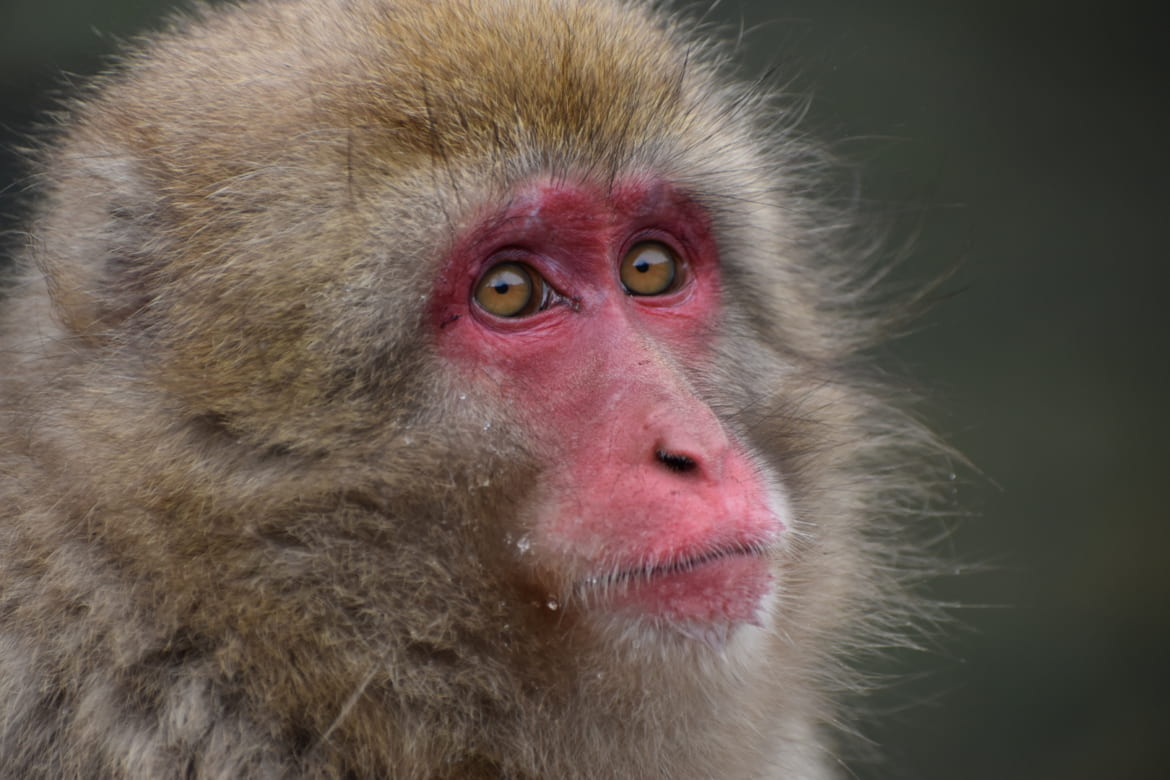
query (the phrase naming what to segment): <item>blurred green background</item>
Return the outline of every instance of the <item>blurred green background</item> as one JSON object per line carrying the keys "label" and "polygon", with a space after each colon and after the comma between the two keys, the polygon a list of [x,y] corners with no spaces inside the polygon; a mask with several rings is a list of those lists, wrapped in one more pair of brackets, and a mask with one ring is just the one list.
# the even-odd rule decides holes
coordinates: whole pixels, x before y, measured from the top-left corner
{"label": "blurred green background", "polygon": [[[916,332],[890,347],[887,359],[928,394],[923,414],[978,468],[959,476],[958,502],[970,514],[948,540],[957,560],[991,563],[992,567],[937,583],[936,596],[966,604],[946,637],[905,664],[919,673],[884,696],[871,734],[890,758],[883,767],[856,766],[862,778],[1159,778],[1169,776],[1170,516],[1159,491],[1169,483],[1170,329],[1162,307],[1170,281],[1170,103],[1168,26],[1153,6],[1123,2],[1106,6],[1026,0],[726,2],[706,12],[710,19],[744,31],[742,60],[750,76],[774,65],[814,97],[808,121],[851,165],[842,176],[856,176],[868,210],[893,229],[893,244],[914,237],[899,280],[923,282],[957,267],[941,299]],[[51,95],[97,69],[118,40],[153,25],[172,3],[165,0],[0,0],[0,219],[10,229],[23,185],[11,146],[51,104]]]}

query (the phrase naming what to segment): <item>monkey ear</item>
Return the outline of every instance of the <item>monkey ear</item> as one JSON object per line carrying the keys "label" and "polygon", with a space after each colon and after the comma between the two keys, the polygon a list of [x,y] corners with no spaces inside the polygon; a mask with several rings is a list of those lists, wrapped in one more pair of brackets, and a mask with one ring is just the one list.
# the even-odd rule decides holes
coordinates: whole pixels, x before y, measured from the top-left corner
{"label": "monkey ear", "polygon": [[43,170],[53,170],[52,180],[46,182],[48,192],[30,238],[34,260],[44,275],[58,320],[68,331],[87,340],[104,340],[148,306],[160,258],[166,253],[159,217],[161,199],[129,150],[115,143],[87,144],[83,142],[69,147],[66,159],[50,160]]}

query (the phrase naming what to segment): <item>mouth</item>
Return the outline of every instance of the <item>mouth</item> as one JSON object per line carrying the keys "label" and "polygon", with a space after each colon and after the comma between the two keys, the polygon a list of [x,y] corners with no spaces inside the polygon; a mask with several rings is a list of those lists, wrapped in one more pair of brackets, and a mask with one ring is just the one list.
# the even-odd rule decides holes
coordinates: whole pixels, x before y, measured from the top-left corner
{"label": "mouth", "polygon": [[715,624],[760,623],[763,601],[772,588],[773,577],[765,547],[761,544],[737,543],[714,547],[700,552],[674,556],[664,561],[651,561],[642,566],[619,568],[610,573],[587,577],[578,588],[578,594],[618,611],[655,617],[682,624]]}
{"label": "mouth", "polygon": [[689,573],[705,565],[728,558],[739,557],[761,557],[765,553],[761,545],[741,544],[732,544],[689,555],[674,556],[665,562],[652,562],[639,567],[623,568],[607,574],[587,577],[582,584],[582,588],[589,590],[607,590],[613,588],[648,582],[657,578]]}

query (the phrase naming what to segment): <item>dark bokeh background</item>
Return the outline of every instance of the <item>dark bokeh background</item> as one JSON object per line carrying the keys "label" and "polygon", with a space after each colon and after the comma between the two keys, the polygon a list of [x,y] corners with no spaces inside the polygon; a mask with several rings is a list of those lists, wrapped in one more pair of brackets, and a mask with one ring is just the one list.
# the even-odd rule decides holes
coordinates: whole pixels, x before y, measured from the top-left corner
{"label": "dark bokeh background", "polygon": [[[859,777],[956,778],[1162,778],[1170,765],[1170,658],[1170,519],[1165,498],[1170,436],[1170,329],[1161,309],[1170,279],[1166,248],[1170,243],[1170,56],[1166,23],[1155,9],[1124,1],[1098,11],[1056,1],[819,0],[759,2],[727,0],[708,16],[746,31],[742,55],[749,74],[801,62],[797,83],[814,96],[809,122],[836,141],[842,157],[859,164],[863,198],[894,230],[894,242],[916,234],[901,279],[923,281],[958,266],[943,298],[915,333],[891,347],[889,360],[928,391],[924,414],[979,469],[960,476],[959,501],[970,514],[949,540],[960,560],[991,562],[994,568],[939,582],[937,595],[970,605],[956,613],[962,629],[909,663],[926,673],[889,693],[872,734],[892,758],[885,768],[858,767]],[[50,104],[49,93],[94,70],[119,39],[154,23],[171,3],[162,0],[0,0],[0,211],[8,228],[22,186],[10,146]]]}

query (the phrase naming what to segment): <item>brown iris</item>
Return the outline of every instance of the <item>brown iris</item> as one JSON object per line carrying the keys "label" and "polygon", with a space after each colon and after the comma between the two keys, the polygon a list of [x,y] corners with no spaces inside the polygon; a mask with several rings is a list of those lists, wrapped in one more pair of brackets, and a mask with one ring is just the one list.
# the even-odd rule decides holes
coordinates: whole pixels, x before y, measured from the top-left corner
{"label": "brown iris", "polygon": [[644,296],[660,295],[674,289],[679,272],[677,255],[667,246],[657,241],[648,241],[634,245],[623,259],[620,268],[620,278],[623,285],[630,294]]}
{"label": "brown iris", "polygon": [[546,308],[548,300],[548,288],[542,277],[526,265],[515,262],[504,262],[491,267],[480,280],[475,290],[474,297],[477,304],[488,313],[501,317],[520,317],[529,315]]}

